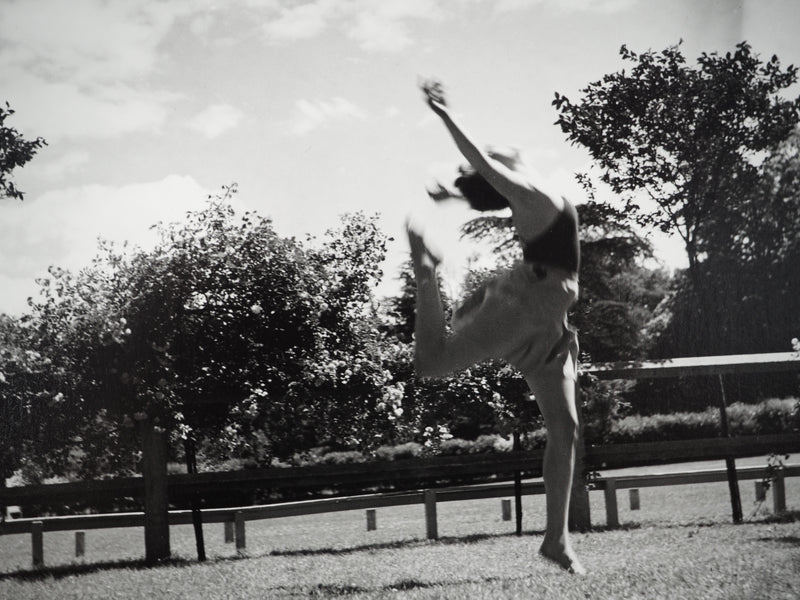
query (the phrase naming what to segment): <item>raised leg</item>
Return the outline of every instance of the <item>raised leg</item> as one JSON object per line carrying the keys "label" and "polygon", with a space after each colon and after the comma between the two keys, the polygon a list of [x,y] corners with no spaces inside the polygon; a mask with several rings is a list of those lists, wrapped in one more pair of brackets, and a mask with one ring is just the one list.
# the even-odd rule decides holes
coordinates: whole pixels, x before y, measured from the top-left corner
{"label": "raised leg", "polygon": [[421,235],[409,225],[407,229],[417,289],[417,299],[415,321],[414,363],[417,374],[423,377],[438,377],[447,375],[459,369],[467,367],[487,357],[486,351],[481,345],[466,337],[458,334],[448,335],[440,294],[436,268],[440,261],[426,246]]}

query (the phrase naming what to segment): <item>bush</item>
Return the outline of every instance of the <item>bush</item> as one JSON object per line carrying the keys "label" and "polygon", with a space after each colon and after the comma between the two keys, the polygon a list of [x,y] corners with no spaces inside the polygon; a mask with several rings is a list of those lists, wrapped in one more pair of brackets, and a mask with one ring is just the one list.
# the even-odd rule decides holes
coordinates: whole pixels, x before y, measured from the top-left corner
{"label": "bush", "polygon": [[475,442],[458,438],[453,438],[441,441],[439,448],[439,454],[448,456],[457,455],[475,454]]}
{"label": "bush", "polygon": [[375,453],[375,459],[379,461],[389,461],[416,458],[422,454],[423,448],[421,444],[414,442],[409,442],[395,446],[382,446],[377,449]]}
{"label": "bush", "polygon": [[340,465],[362,463],[366,461],[365,457],[361,452],[355,451],[332,451],[321,456],[315,464],[334,465]]}
{"label": "bush", "polygon": [[506,437],[496,434],[485,434],[480,436],[475,440],[476,452],[507,452],[512,450],[513,442],[510,437]]}
{"label": "bush", "polygon": [[[658,414],[646,416],[632,415],[618,420],[612,424],[608,435],[609,443],[629,443],[662,441],[716,437],[720,435],[719,410],[710,406],[704,411],[695,413],[681,412],[669,414]],[[736,436],[785,433],[798,428],[798,417],[796,409],[797,399],[770,399],[755,405],[734,402],[727,410],[730,434]]]}

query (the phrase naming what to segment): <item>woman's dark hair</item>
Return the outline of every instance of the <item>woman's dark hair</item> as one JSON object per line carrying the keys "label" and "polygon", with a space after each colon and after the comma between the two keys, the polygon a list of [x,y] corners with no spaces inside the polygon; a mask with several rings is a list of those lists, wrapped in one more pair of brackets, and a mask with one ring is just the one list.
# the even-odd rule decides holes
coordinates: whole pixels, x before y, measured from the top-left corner
{"label": "woman's dark hair", "polygon": [[486,179],[475,171],[470,167],[462,167],[459,169],[460,175],[455,180],[454,185],[461,193],[473,209],[479,211],[488,211],[499,210],[510,207],[507,199],[493,188]]}

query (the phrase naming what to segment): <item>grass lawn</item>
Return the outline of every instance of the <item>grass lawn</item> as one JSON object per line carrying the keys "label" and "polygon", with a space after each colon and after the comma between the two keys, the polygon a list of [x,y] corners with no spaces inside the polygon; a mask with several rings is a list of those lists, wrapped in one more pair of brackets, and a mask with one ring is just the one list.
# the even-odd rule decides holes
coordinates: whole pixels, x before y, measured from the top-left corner
{"label": "grass lawn", "polygon": [[[0,537],[0,598],[303,598],[549,598],[721,598],[800,598],[800,477],[786,480],[787,505],[792,512],[785,520],[771,519],[764,507],[747,524],[730,525],[730,507],[725,483],[641,489],[641,511],[629,511],[627,492],[619,492],[621,530],[603,531],[604,507],[601,492],[591,492],[593,522],[600,527],[594,532],[575,536],[575,545],[590,574],[582,578],[571,577],[535,556],[544,526],[543,496],[524,497],[524,536],[513,536],[513,523],[501,520],[500,499],[442,503],[438,508],[440,541],[425,541],[422,505],[378,509],[378,531],[367,532],[364,511],[357,511],[247,522],[247,555],[238,557],[232,544],[224,544],[222,525],[205,526],[208,562],[194,563],[194,541],[191,526],[173,527],[171,535],[174,562],[151,569],[142,566],[143,534],[140,529],[87,530],[85,559],[74,559],[74,532],[45,533],[45,569],[35,573],[30,567],[30,538],[26,535]],[[754,509],[752,480],[740,482],[745,516],[750,517]]]}

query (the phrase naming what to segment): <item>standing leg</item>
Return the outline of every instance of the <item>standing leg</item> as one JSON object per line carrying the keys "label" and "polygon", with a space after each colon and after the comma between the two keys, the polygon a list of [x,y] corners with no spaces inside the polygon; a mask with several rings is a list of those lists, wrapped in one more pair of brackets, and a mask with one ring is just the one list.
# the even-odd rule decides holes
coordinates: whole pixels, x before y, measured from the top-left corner
{"label": "standing leg", "polygon": [[548,368],[529,381],[544,418],[547,431],[547,443],[544,456],[543,471],[546,495],[547,521],[545,537],[540,549],[540,554],[573,573],[584,575],[585,571],[571,545],[568,530],[568,515],[578,435],[578,419],[576,410],[574,380],[563,373],[559,364],[559,368]]}

